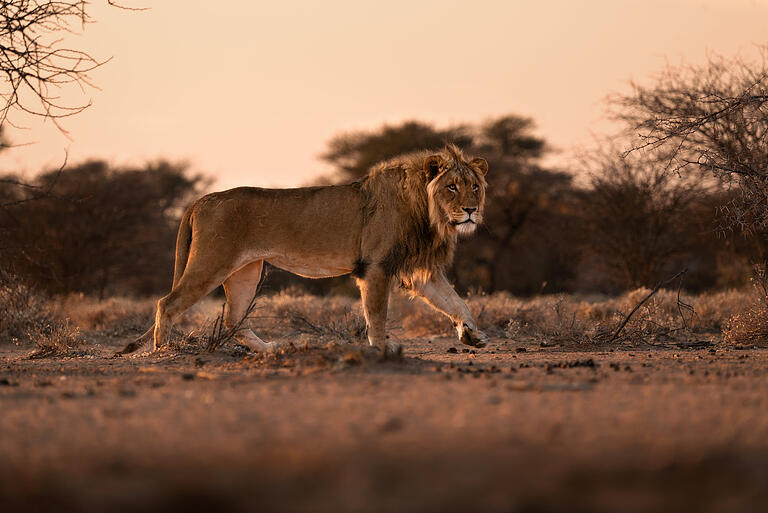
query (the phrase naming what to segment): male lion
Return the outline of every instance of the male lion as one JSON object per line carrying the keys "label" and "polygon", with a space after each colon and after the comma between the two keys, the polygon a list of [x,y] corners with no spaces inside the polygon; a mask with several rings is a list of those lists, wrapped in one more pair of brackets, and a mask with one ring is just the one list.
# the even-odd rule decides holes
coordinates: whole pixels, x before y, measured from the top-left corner
{"label": "male lion", "polygon": [[[404,156],[376,165],[367,176],[352,184],[288,189],[268,189],[243,187],[206,195],[189,207],[181,220],[177,240],[172,291],[157,303],[153,350],[164,344],[174,319],[222,283],[227,297],[224,322],[230,328],[244,315],[260,281],[264,261],[304,277],[317,278],[353,274],[360,288],[370,344],[389,351],[400,351],[400,346],[386,341],[385,328],[389,291],[394,280],[454,321],[460,342],[482,348],[489,338],[478,329],[468,309],[444,275],[452,260],[458,234],[471,234],[482,220],[488,165],[482,157],[467,161],[458,147],[450,145],[435,155],[425,152]],[[274,349],[249,329],[240,329],[234,337],[255,352]],[[125,351],[137,350],[152,334],[152,327]]]}

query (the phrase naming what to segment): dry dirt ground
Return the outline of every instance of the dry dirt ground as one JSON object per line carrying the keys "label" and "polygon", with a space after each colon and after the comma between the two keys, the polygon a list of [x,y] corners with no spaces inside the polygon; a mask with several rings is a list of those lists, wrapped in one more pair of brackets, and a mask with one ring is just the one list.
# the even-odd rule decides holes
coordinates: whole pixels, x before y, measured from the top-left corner
{"label": "dry dirt ground", "polygon": [[768,510],[768,349],[732,349],[708,342],[688,347],[560,348],[497,338],[489,348],[469,351],[448,338],[404,340],[405,352],[401,361],[382,361],[376,350],[334,343],[309,344],[268,357],[251,355],[229,344],[212,353],[181,348],[133,357],[109,358],[127,339],[103,336],[87,355],[28,359],[30,349],[0,344],[0,510],[5,511],[331,511],[507,511],[511,512],[760,511]]}

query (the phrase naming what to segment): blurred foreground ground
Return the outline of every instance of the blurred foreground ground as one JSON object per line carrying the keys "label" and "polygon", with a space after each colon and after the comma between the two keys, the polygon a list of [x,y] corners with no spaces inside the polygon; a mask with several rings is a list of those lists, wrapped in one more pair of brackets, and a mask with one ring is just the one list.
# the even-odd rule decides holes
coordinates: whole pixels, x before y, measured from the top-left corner
{"label": "blurred foreground ground", "polygon": [[109,358],[128,338],[101,333],[91,336],[89,350],[80,355],[28,360],[31,349],[0,344],[0,499],[3,511],[311,511],[322,512],[357,511],[508,511],[512,512],[765,511],[768,498],[768,350],[725,346],[717,337],[652,346],[638,342],[633,346],[541,345],[539,341],[496,336],[491,346],[471,353],[447,337],[403,339],[404,355],[402,361],[380,361],[380,354],[363,346],[298,337],[294,346],[274,356],[251,356],[229,344],[212,353],[188,348],[166,349],[149,356]]}

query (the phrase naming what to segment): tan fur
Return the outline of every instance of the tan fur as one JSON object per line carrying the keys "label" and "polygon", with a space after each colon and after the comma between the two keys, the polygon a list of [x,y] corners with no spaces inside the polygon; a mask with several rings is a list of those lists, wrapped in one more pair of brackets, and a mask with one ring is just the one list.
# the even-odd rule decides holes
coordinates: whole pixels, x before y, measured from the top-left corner
{"label": "tan fur", "polygon": [[[238,188],[206,195],[189,207],[181,221],[177,241],[173,290],[158,302],[154,334],[155,349],[164,343],[174,320],[184,311],[223,282],[227,296],[225,324],[232,326],[239,319],[256,290],[264,261],[310,279],[354,273],[360,285],[370,344],[396,351],[400,348],[386,341],[385,326],[389,291],[394,280],[452,319],[462,342],[483,346],[487,338],[478,330],[466,307],[445,278],[445,271],[451,262],[459,233],[470,233],[481,220],[485,196],[487,164],[483,159],[466,160],[458,148],[450,145],[436,155],[424,152],[402,157],[377,165],[360,181],[346,185],[284,189]],[[236,334],[237,339],[254,350],[269,350],[274,348],[247,329]],[[136,341],[148,340],[151,330]]]}

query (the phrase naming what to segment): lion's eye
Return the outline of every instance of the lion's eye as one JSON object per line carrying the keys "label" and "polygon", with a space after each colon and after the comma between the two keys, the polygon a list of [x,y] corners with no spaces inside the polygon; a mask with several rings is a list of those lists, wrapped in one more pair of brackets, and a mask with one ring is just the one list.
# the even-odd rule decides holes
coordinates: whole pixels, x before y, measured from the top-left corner
{"label": "lion's eye", "polygon": [[479,188],[480,187],[476,184],[474,184],[472,188],[474,192],[478,192]]}
{"label": "lion's eye", "polygon": [[453,192],[456,192],[457,190],[457,188],[455,184],[449,184],[447,187],[447,189]]}

